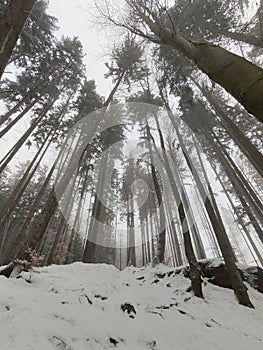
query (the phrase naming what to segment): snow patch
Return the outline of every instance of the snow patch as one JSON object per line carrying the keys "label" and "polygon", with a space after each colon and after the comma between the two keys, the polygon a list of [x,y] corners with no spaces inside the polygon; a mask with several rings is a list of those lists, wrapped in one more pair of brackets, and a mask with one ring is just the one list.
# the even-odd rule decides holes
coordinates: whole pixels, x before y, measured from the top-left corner
{"label": "snow patch", "polygon": [[[154,267],[136,268],[130,267],[120,272],[114,266],[76,263],[68,266],[52,266],[39,269],[40,274],[33,276],[30,284],[23,279],[10,279],[0,276],[0,296],[1,348],[5,350],[17,349],[48,350],[120,349],[127,350],[175,350],[197,350],[210,349],[223,350],[231,348],[261,350],[263,346],[262,328],[263,324],[263,295],[249,287],[249,291],[255,310],[239,306],[232,291],[209,284],[204,285],[205,300],[196,298],[186,291],[191,282],[181,274],[176,275],[168,273],[172,268],[162,265]],[[23,277],[27,279],[28,273],[22,273]]]}

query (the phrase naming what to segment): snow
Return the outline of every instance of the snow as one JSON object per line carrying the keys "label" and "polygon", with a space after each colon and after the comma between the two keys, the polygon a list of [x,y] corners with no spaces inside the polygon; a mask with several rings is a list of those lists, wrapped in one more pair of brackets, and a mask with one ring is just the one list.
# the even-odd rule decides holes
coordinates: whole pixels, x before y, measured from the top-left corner
{"label": "snow", "polygon": [[[50,350],[59,349],[70,350],[111,349],[136,350],[146,349],[163,350],[188,350],[218,349],[222,350],[234,348],[241,350],[263,350],[263,295],[249,287],[249,291],[255,310],[238,305],[231,290],[221,288],[208,283],[204,287],[205,300],[198,299],[186,291],[190,284],[189,280],[181,274],[161,278],[156,275],[171,271],[171,267],[164,266],[137,268],[130,267],[121,272],[112,266],[101,264],[97,265],[89,264],[76,263],[66,266],[52,266],[40,269],[40,274],[34,274],[29,284],[26,280],[29,274],[25,273],[21,279],[10,279],[0,276],[0,327],[1,349],[8,350]],[[125,304],[133,305],[136,313],[123,311],[121,306]]]}
{"label": "snow", "polygon": [[1,266],[0,267],[0,272],[3,270],[7,267],[9,266],[7,265],[3,265]]}

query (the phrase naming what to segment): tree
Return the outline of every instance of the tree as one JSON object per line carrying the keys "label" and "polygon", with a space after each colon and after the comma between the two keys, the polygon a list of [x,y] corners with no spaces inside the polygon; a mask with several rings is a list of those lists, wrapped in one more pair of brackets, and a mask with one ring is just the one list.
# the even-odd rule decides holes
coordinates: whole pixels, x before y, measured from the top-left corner
{"label": "tree", "polygon": [[[26,239],[26,243],[30,246],[35,248],[40,243],[44,236],[50,222],[58,207],[58,195],[62,196],[75,171],[75,169],[80,167],[80,161],[73,152],[71,163],[69,159],[70,166],[64,174],[61,177],[57,186],[57,191],[56,193],[54,186],[50,192],[43,209],[34,222],[31,228],[30,235]],[[74,107],[77,113],[83,113],[88,112],[90,107],[90,113],[95,107],[96,103],[100,108],[102,99],[95,91],[95,83],[85,84],[85,88],[84,90],[86,94],[86,106],[84,112],[83,96],[79,96],[80,105],[78,107],[78,98]],[[24,257],[23,252],[24,251],[20,251],[19,257]],[[83,136],[82,143],[85,139],[85,135],[81,135]],[[54,170],[55,166],[51,170],[51,175]],[[37,207],[35,207],[33,211],[37,211]],[[78,114],[77,114],[76,119],[78,119]],[[87,91],[89,87],[90,91]]]}
{"label": "tree", "polygon": [[122,186],[123,196],[124,199],[127,203],[127,239],[128,243],[127,252],[127,266],[136,266],[136,262],[135,239],[135,222],[134,203],[135,205],[134,195],[131,190],[131,183],[135,180],[135,176],[136,168],[134,163],[134,159],[129,159],[127,166],[123,175],[123,182]]}
{"label": "tree", "polygon": [[161,5],[158,0],[150,1],[152,0],[125,0],[129,10],[128,16],[123,19],[124,14],[122,12],[122,20],[114,19],[110,12],[110,6],[107,7],[105,11],[101,10],[102,14],[108,19],[116,25],[124,27],[133,33],[159,45],[167,45],[176,49],[192,62],[215,82],[219,84],[247,109],[247,111],[263,122],[263,100],[262,96],[263,86],[263,70],[245,59],[221,47],[202,39],[189,36],[179,31],[174,22],[170,20],[170,26],[165,25],[162,15],[166,13],[165,20],[169,15],[169,10]]}
{"label": "tree", "polygon": [[[138,81],[147,73],[147,69],[144,64],[143,55],[143,51],[133,37],[132,38],[129,34],[120,45],[112,50],[111,58],[111,62],[105,64],[109,70],[105,77],[111,77],[115,83],[110,93],[103,106],[105,108],[111,104],[118,89],[123,82],[129,87],[131,82]],[[92,215],[86,244],[83,259],[84,262],[94,262],[95,257],[96,245],[94,242],[94,238],[98,233],[98,221],[103,221],[102,215],[104,206],[101,202],[96,194],[92,210]],[[109,132],[105,133],[103,143],[104,145],[108,146],[114,143],[114,140],[120,138],[121,133],[119,129],[123,129],[121,127],[111,128]],[[97,189],[101,192],[103,191],[107,167],[107,160],[104,155],[99,176],[100,182]]]}
{"label": "tree", "polygon": [[196,169],[192,164],[178,127],[176,119],[171,110],[165,93],[160,88],[160,93],[167,110],[172,123],[176,132],[177,137],[184,156],[198,188],[198,190],[203,201],[212,225],[228,270],[233,289],[240,304],[253,308],[253,305],[250,300],[245,287],[243,283],[239,272],[236,266],[236,259],[228,237],[215,200],[214,195],[202,162],[201,157],[199,157],[205,177],[208,194],[207,193],[202,181]]}
{"label": "tree", "polygon": [[14,63],[19,68],[28,66],[31,62],[35,62],[48,50],[56,44],[56,40],[54,36],[54,32],[57,28],[57,19],[54,17],[47,14],[48,2],[45,0],[38,0],[32,10],[27,20],[15,47],[10,58],[9,63]]}
{"label": "tree", "polygon": [[26,21],[32,9],[35,4],[36,0],[10,0],[7,4],[4,12],[0,19],[0,80],[7,65],[18,38],[22,31]]}

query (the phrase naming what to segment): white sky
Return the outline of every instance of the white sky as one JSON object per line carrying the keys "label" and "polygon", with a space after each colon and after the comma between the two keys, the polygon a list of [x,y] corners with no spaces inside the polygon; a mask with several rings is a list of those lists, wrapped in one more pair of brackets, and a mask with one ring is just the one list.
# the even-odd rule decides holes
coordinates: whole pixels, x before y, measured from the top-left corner
{"label": "white sky", "polygon": [[106,71],[104,63],[108,61],[109,57],[108,55],[113,44],[114,36],[109,34],[109,32],[94,24],[96,11],[94,3],[94,0],[49,0],[49,6],[48,13],[58,18],[59,30],[57,34],[72,37],[77,36],[82,43],[85,54],[85,63],[87,67],[87,79],[95,79],[98,92],[102,95],[107,96],[111,88],[111,80],[103,78]]}

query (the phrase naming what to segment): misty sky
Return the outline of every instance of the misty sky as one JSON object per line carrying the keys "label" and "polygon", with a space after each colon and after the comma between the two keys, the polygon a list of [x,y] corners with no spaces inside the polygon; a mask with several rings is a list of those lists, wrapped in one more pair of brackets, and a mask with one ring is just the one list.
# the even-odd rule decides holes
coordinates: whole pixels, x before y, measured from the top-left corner
{"label": "misty sky", "polygon": [[49,0],[49,8],[48,13],[58,18],[58,23],[60,28],[58,32],[59,36],[63,35],[72,37],[77,36],[82,43],[86,55],[85,59],[85,63],[87,67],[87,78],[96,80],[97,87],[98,92],[103,95],[107,95],[109,93],[111,86],[111,80],[103,78],[106,71],[104,64],[109,58],[108,54],[113,41],[113,36],[110,36],[108,29],[107,32],[97,25],[94,24],[95,20],[94,16],[96,12],[95,6],[93,0]]}

